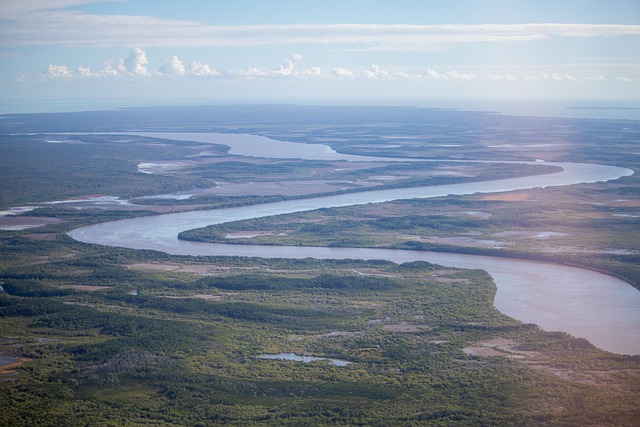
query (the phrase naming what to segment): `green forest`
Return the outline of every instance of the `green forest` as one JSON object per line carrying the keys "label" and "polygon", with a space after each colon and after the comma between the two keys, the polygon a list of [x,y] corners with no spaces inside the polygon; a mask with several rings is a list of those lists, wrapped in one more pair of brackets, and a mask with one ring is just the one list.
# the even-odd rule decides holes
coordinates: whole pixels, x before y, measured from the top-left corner
{"label": "green forest", "polygon": [[[425,263],[396,264],[377,261],[274,261],[219,258],[188,258],[86,246],[60,236],[43,248],[27,238],[22,242],[2,242],[5,248],[21,243],[22,250],[4,250],[2,280],[5,291],[0,298],[1,347],[25,363],[10,372],[3,372],[1,423],[10,425],[100,425],[333,425],[522,425],[543,423],[579,425],[596,420],[603,424],[632,425],[637,418],[637,377],[625,373],[637,371],[638,357],[611,355],[566,334],[545,332],[502,315],[492,305],[495,288],[490,277],[482,271],[445,269]],[[261,360],[256,356],[285,352],[315,355],[347,361],[348,366],[335,366],[323,361],[309,363],[281,360]],[[184,272],[160,273],[154,267],[176,263],[227,271],[205,275]],[[25,271],[23,253],[50,260]],[[494,349],[495,355],[486,358],[472,354],[475,347]]]}

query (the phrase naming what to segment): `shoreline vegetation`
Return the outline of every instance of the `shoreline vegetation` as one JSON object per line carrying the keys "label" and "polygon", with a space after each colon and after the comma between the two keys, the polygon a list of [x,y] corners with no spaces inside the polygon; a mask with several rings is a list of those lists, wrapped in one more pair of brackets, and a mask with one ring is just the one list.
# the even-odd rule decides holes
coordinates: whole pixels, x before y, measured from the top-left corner
{"label": "shoreline vegetation", "polygon": [[[618,355],[599,350],[583,339],[518,322],[494,309],[495,282],[483,271],[446,268],[424,262],[397,263],[374,261],[181,256],[80,243],[65,235],[70,230],[89,224],[172,211],[210,208],[220,200],[204,194],[188,201],[135,199],[140,205],[94,202],[49,205],[18,216],[57,219],[37,228],[0,231],[0,354],[21,363],[0,370],[0,425],[24,426],[59,425],[190,425],[299,426],[306,425],[437,426],[460,425],[600,425],[635,426],[640,416],[640,356]],[[8,116],[0,122],[0,153],[7,160],[0,183],[1,205],[8,207],[41,200],[104,194],[124,199],[210,187],[220,180],[234,184],[304,182],[310,179],[362,184],[395,185],[420,172],[419,168],[343,169],[335,162],[283,162],[232,157],[220,147],[142,138],[99,136],[47,144],[45,133],[166,129],[167,123],[179,131],[248,133],[298,142],[331,144],[338,151],[362,155],[499,158],[603,163],[640,170],[640,161],[627,154],[637,145],[640,129],[637,121],[511,117],[483,113],[403,108],[221,106]],[[205,238],[227,243],[380,246],[549,258],[556,262],[582,262],[638,280],[639,179],[638,174],[610,182],[505,193],[383,203],[230,223],[201,230]],[[460,169],[448,164],[444,170],[426,169],[444,179],[475,179],[519,172],[487,168]],[[188,167],[160,174],[139,174],[137,165],[143,162],[175,162],[194,162]],[[258,355],[292,353],[350,362],[346,367],[320,361],[260,360]],[[246,193],[247,202],[266,201],[274,195]],[[40,135],[13,135],[31,131]]]}
{"label": "shoreline vegetation", "polygon": [[[179,239],[211,243],[262,245],[317,246],[347,247],[351,246],[467,254],[540,261],[588,269],[616,277],[640,289],[640,253],[634,240],[626,231],[639,221],[632,214],[622,221],[611,215],[613,208],[595,200],[604,192],[605,184],[586,184],[581,186],[595,194],[593,204],[577,203],[572,197],[562,201],[558,197],[567,195],[564,189],[529,190],[527,198],[519,201],[520,192],[505,193],[504,200],[491,201],[491,196],[471,197],[450,197],[416,201],[411,200],[385,203],[379,208],[356,208],[365,211],[364,218],[353,221],[355,211],[350,208],[328,208],[319,213],[281,215],[270,219],[246,220],[185,231],[178,235]],[[560,230],[537,239],[531,230],[551,230]],[[515,201],[509,201],[508,194],[514,194]],[[240,233],[239,238],[228,238],[235,233]],[[243,230],[250,230],[248,236],[242,236]],[[574,218],[568,221],[557,214]],[[627,203],[634,213],[633,203]],[[365,240],[357,236],[367,235]]]}
{"label": "shoreline vegetation", "polygon": [[[467,247],[451,245],[413,244],[392,246],[385,246],[384,249],[396,249],[435,252],[458,254],[490,256],[488,257],[519,259],[531,261],[537,261],[585,269],[615,277],[626,282],[640,290],[640,272],[621,273],[610,267],[604,267],[594,264],[593,259],[581,260],[570,259],[570,256],[547,255],[528,252],[520,252],[497,249]],[[201,228],[179,233],[178,237],[182,240],[207,243],[218,243],[243,245],[247,244],[269,246],[279,246],[273,243],[253,243],[250,238],[236,239],[229,239],[207,238],[199,235]],[[378,246],[356,246],[360,248],[381,248]],[[305,246],[303,243],[298,246]],[[349,245],[343,247],[353,247]]]}

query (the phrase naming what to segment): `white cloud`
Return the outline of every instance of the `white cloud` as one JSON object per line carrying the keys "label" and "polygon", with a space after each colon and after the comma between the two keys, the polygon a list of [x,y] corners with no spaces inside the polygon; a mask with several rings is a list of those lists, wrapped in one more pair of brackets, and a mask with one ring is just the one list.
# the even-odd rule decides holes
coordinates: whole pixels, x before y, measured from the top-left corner
{"label": "white cloud", "polygon": [[83,77],[92,77],[93,75],[93,73],[90,68],[82,66],[81,66],[79,67],[78,68],[78,74]]}
{"label": "white cloud", "polygon": [[280,68],[274,71],[274,75],[287,76],[291,76],[296,74],[294,69],[296,64],[302,59],[302,54],[294,54],[288,58],[281,64]]}
{"label": "white cloud", "polygon": [[448,78],[454,80],[474,80],[478,78],[476,74],[472,73],[463,73],[453,70],[446,72],[447,79]]}
{"label": "white cloud", "polygon": [[135,47],[126,58],[108,62],[102,71],[92,71],[89,67],[81,66],[74,70],[67,66],[51,64],[38,76],[21,76],[19,81],[26,82],[30,80],[63,80],[70,81],[90,78],[97,79],[155,79],[170,76],[174,78],[211,78],[231,80],[279,79],[300,80],[361,80],[365,81],[388,80],[411,80],[417,83],[427,81],[474,81],[479,80],[513,82],[517,81],[526,82],[542,81],[555,82],[581,82],[622,81],[631,82],[637,80],[626,76],[614,76],[606,77],[600,73],[576,75],[572,73],[547,70],[538,74],[532,73],[481,73],[451,69],[443,72],[430,67],[420,74],[402,71],[389,71],[374,63],[367,69],[355,70],[343,67],[337,67],[325,72],[319,67],[299,68],[298,64],[302,59],[302,54],[293,54],[283,61],[279,67],[254,66],[233,70],[215,70],[205,63],[194,61],[187,68],[177,56],[173,56],[162,64],[158,70],[149,69],[146,51]]}
{"label": "white cloud", "polygon": [[591,81],[604,81],[606,80],[601,74],[597,74],[595,75],[591,75],[584,77],[584,80]]}
{"label": "white cloud", "polygon": [[319,79],[324,78],[321,68],[316,66],[317,67],[312,67],[308,69],[299,71],[299,77],[305,79]]}
{"label": "white cloud", "polygon": [[49,77],[56,79],[57,78],[68,78],[73,76],[73,72],[66,66],[50,64],[44,74]]}
{"label": "white cloud", "polygon": [[170,75],[177,75],[181,76],[186,74],[186,70],[183,63],[179,60],[177,56],[172,56],[159,70],[161,74]]}
{"label": "white cloud", "polygon": [[401,71],[399,72],[395,72],[394,75],[395,78],[405,80],[424,80],[425,76],[421,74],[406,73],[406,72]]}
{"label": "white cloud", "polygon": [[148,62],[145,51],[139,48],[134,48],[131,52],[129,56],[120,61],[119,68],[121,72],[136,76],[148,76],[148,71],[146,67]]}
{"label": "white cloud", "polygon": [[210,68],[209,64],[204,64],[197,61],[191,62],[189,73],[194,76],[201,77],[218,77],[222,76],[222,74]]}
{"label": "white cloud", "polygon": [[[95,72],[88,67],[84,66],[79,66],[75,71],[66,66],[50,64],[46,70],[42,73],[45,77],[52,79],[67,78],[90,78],[113,77],[137,77],[139,78],[148,77],[150,74],[146,66],[148,62],[145,51],[135,47],[126,58],[121,58],[116,61],[111,60],[107,62],[103,70]],[[179,67],[180,61],[173,57],[178,61],[173,64],[171,59],[167,64],[176,67],[174,72],[179,74]],[[113,66],[114,61],[117,65]],[[24,76],[22,80],[27,79]],[[163,66],[163,70],[167,71]]]}
{"label": "white cloud", "polygon": [[393,79],[394,77],[388,72],[377,65],[373,63],[370,68],[362,71],[361,74],[364,78],[369,79]]}
{"label": "white cloud", "polygon": [[[105,69],[100,72],[93,73],[93,77],[107,76],[116,77],[137,77],[137,78],[150,76],[147,68],[148,62],[145,51],[139,48],[134,48],[126,58],[121,58],[117,61],[109,60],[106,64]],[[115,68],[113,65],[114,61],[116,63]]]}
{"label": "white cloud", "polygon": [[479,77],[473,73],[463,72],[459,72],[455,70],[452,70],[442,73],[439,72],[434,69],[430,68],[425,71],[424,75],[429,79],[434,80],[475,80]]}
{"label": "white cloud", "polygon": [[543,74],[544,79],[548,80],[559,81],[576,81],[578,80],[575,76],[567,74],[557,73],[552,73],[548,74]]}
{"label": "white cloud", "polygon": [[500,80],[513,81],[517,81],[518,79],[516,75],[512,74],[498,74],[488,73],[485,77],[489,80]]}
{"label": "white cloud", "polygon": [[229,71],[224,73],[225,76],[232,79],[244,78],[251,79],[280,79],[280,78],[309,80],[314,79],[322,79],[326,78],[321,69],[316,66],[306,69],[301,69],[297,68],[297,63],[303,58],[302,54],[294,54],[289,57],[277,68],[270,70],[266,67],[262,66],[258,67],[254,66],[235,71]]}
{"label": "white cloud", "polygon": [[268,77],[271,73],[264,67],[247,67],[249,68],[242,69],[237,72],[230,74],[251,79],[256,78],[261,78]]}
{"label": "white cloud", "polygon": [[433,79],[437,79],[440,78],[440,74],[435,70],[431,68],[430,68],[425,71],[425,75],[429,78]]}
{"label": "white cloud", "polygon": [[332,75],[337,78],[342,79],[353,79],[354,77],[354,73],[350,70],[345,68],[337,67],[332,70]]}

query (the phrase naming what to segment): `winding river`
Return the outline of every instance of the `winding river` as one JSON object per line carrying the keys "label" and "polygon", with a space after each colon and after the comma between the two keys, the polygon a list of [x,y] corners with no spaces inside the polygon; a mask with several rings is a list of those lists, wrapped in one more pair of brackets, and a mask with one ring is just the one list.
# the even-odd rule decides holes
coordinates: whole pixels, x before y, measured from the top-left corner
{"label": "winding river", "polygon": [[[399,263],[420,260],[451,267],[484,269],[492,276],[497,286],[494,306],[505,314],[527,323],[534,323],[549,331],[562,331],[587,339],[599,348],[619,354],[640,354],[640,292],[622,280],[589,270],[539,262],[480,256],[417,251],[359,248],[298,247],[211,244],[178,240],[177,235],[185,230],[239,220],[312,210],[325,207],[338,207],[405,199],[497,192],[612,180],[633,174],[632,170],[619,167],[592,164],[547,162],[543,164],[562,167],[561,172],[535,176],[480,182],[374,191],[203,211],[192,211],[102,223],[72,230],[68,235],[82,242],[111,246],[160,251],[177,255],[239,256],[276,258],[361,259],[384,259]],[[231,147],[230,154],[258,157],[364,161],[404,161],[408,159],[386,159],[337,153],[326,146],[277,141],[253,135],[194,134],[167,132],[127,132],[126,134],[205,143],[223,144]]]}

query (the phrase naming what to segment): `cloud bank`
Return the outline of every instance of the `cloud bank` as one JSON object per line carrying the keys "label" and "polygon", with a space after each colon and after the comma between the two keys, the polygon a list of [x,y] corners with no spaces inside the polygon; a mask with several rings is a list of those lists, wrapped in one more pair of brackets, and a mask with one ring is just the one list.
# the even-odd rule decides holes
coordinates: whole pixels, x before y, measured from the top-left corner
{"label": "cloud bank", "polygon": [[193,60],[187,67],[176,55],[169,58],[157,69],[149,69],[147,55],[142,48],[133,48],[127,57],[107,61],[104,70],[94,71],[83,65],[74,70],[65,65],[51,64],[41,74],[34,76],[21,76],[20,81],[66,80],[71,81],[94,79],[154,79],[167,78],[235,80],[283,79],[300,80],[359,80],[363,81],[386,80],[435,81],[443,82],[450,81],[483,81],[523,82],[540,81],[560,82],[639,81],[636,77],[614,75],[606,77],[601,74],[593,74],[575,75],[564,72],[542,72],[535,74],[529,72],[520,74],[510,73],[474,72],[451,69],[447,70],[438,70],[434,68],[426,68],[420,72],[410,72],[389,70],[375,64],[363,69],[356,69],[344,67],[337,67],[326,69],[316,66],[301,69],[298,65],[303,58],[302,54],[294,54],[285,59],[278,67],[254,66],[233,70],[217,70],[208,64]]}

